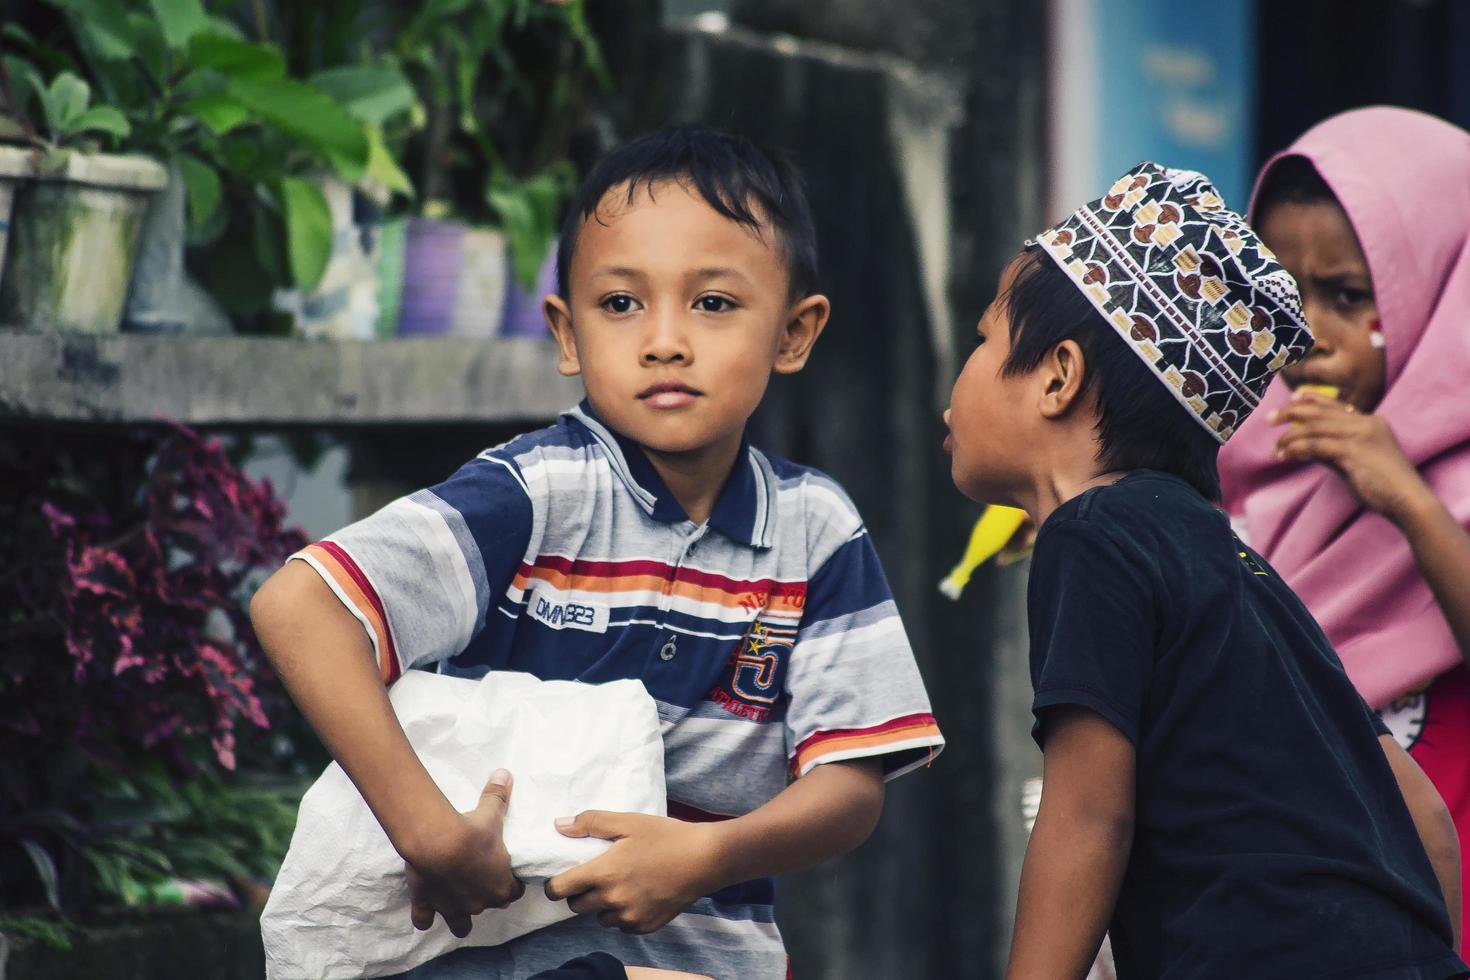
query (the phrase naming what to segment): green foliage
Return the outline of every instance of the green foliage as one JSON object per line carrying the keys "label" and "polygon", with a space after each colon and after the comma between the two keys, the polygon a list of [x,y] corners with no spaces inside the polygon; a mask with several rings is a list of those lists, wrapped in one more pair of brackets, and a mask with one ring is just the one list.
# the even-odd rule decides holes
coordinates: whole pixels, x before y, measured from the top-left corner
{"label": "green foliage", "polygon": [[499,185],[493,183],[487,191],[488,202],[500,217],[511,250],[515,277],[529,289],[534,286],[543,261],[558,231],[561,208],[566,198],[575,188],[576,174],[569,162],[563,161],[525,181],[514,181],[502,176]]}
{"label": "green foliage", "polygon": [[75,926],[63,920],[59,921],[32,916],[0,915],[0,933],[32,939],[47,947],[60,951],[66,951],[72,948],[71,934],[77,930]]}
{"label": "green foliage", "polygon": [[498,224],[507,235],[517,279],[531,288],[558,227],[561,210],[575,185],[575,174],[567,158],[569,137],[590,90],[609,85],[606,65],[586,18],[585,0],[549,4],[540,0],[428,0],[397,26],[391,54],[416,87],[427,116],[427,126],[410,141],[409,154],[417,163],[420,206],[427,211],[447,210],[471,222]]}
{"label": "green foliage", "polygon": [[330,242],[332,234],[332,218],[328,204],[320,189],[307,181],[288,177],[280,179],[278,194],[287,234],[287,253],[293,277],[297,282],[319,282],[325,270],[328,254],[315,246],[323,236]]}
{"label": "green foliage", "polygon": [[[290,286],[312,289],[319,283],[332,249],[332,231],[319,190],[301,191],[299,181],[327,169],[350,183],[369,175],[398,191],[411,193],[411,184],[374,128],[410,112],[415,103],[412,87],[393,64],[362,64],[307,79],[291,76],[284,55],[273,45],[246,41],[232,23],[211,15],[201,0],[46,0],[63,13],[72,33],[61,46],[45,46],[18,27],[11,38],[31,57],[7,56],[4,63],[15,99],[8,113],[22,122],[18,129],[56,146],[101,142],[112,149],[142,153],[176,163],[187,193],[190,242],[207,247],[228,233],[276,235],[277,241],[254,243],[256,254],[287,255],[290,261],[262,263],[259,270],[276,274],[253,283],[231,308],[262,307],[273,289]],[[44,85],[36,63],[66,66]],[[106,105],[90,105],[92,88],[105,95]],[[45,132],[27,122],[39,117]]]}
{"label": "green foliage", "polygon": [[6,66],[14,87],[38,104],[46,141],[53,147],[67,147],[85,143],[100,133],[120,139],[129,136],[132,127],[125,116],[115,107],[106,105],[92,105],[92,91],[87,82],[70,71],[59,72],[48,85],[43,83],[38,72],[22,59],[7,56]]}

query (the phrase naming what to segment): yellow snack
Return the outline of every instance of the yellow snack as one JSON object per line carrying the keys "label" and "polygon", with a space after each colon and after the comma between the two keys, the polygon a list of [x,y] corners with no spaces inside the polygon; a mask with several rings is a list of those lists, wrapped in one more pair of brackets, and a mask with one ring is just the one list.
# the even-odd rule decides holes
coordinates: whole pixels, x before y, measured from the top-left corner
{"label": "yellow snack", "polygon": [[1330,399],[1337,400],[1340,395],[1340,387],[1326,384],[1302,384],[1297,387],[1296,391],[1310,393],[1319,395]]}
{"label": "yellow snack", "polygon": [[1015,535],[1027,518],[1026,512],[1017,508],[989,504],[977,521],[971,533],[964,555],[961,560],[939,584],[940,591],[952,599],[958,599],[963,589],[970,579],[975,569],[1000,551]]}

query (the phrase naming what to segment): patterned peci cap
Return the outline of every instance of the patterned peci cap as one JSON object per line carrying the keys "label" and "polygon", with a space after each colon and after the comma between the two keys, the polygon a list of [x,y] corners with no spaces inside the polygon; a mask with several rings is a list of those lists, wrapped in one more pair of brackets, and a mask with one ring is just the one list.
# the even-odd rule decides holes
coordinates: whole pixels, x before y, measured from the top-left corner
{"label": "patterned peci cap", "polygon": [[1036,240],[1197,421],[1223,444],[1257,404],[1275,372],[1303,357],[1312,344],[1295,281],[1242,217],[1226,208],[1220,195],[1204,175],[1142,162],[1119,179],[1102,198],[1084,206]]}

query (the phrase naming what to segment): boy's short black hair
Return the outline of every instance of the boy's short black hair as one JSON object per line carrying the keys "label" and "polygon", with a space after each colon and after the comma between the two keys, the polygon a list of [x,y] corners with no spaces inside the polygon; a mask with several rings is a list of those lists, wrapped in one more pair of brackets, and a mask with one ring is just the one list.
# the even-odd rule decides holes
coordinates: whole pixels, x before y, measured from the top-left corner
{"label": "boy's short black hair", "polygon": [[1007,295],[1000,298],[1010,315],[1011,349],[1002,371],[1008,376],[1033,371],[1056,345],[1069,338],[1081,347],[1085,365],[1083,393],[1096,391],[1098,419],[1099,463],[1107,470],[1153,469],[1183,478],[1211,502],[1220,500],[1217,458],[1219,443],[1165,388],[1163,383],[1124,342],[1062,270],[1039,246],[1032,245],[1023,252],[1025,257]]}
{"label": "boy's short black hair", "polygon": [[1338,203],[1337,197],[1308,158],[1300,156],[1286,156],[1269,168],[1262,181],[1253,206],[1253,221],[1258,222],[1273,207],[1282,203],[1306,204],[1325,203]]}
{"label": "boy's short black hair", "polygon": [[816,289],[817,257],[815,229],[801,174],[785,154],[761,147],[742,137],[703,126],[687,125],[667,128],[637,138],[611,151],[589,172],[567,212],[557,251],[557,283],[560,296],[568,297],[570,268],[582,222],[594,216],[597,206],[612,188],[627,184],[627,199],[631,202],[641,185],[652,191],[652,184],[669,179],[687,182],[718,213],[760,233],[764,224],[778,233],[789,276],[791,297],[807,296]]}

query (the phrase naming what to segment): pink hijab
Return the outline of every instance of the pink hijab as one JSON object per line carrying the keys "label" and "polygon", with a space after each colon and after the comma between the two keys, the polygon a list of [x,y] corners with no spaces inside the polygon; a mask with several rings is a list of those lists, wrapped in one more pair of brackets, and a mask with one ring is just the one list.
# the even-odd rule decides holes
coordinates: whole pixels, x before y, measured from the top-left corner
{"label": "pink hijab", "polygon": [[[1470,230],[1470,133],[1429,115],[1397,108],[1375,107],[1346,112],[1320,123],[1265,166],[1262,176],[1283,156],[1307,157],[1336,195],[1354,228],[1369,265],[1386,345],[1386,388],[1376,413],[1388,421],[1407,456],[1460,523],[1470,528]],[[1280,430],[1267,424],[1266,417],[1290,397],[1279,377],[1253,414],[1223,449],[1219,458],[1225,507],[1245,522],[1249,543],[1269,560],[1319,620],[1362,696],[1376,708],[1419,688],[1462,661],[1461,654],[1402,534],[1386,519],[1361,507],[1343,480],[1321,464],[1282,464],[1273,457]]]}

